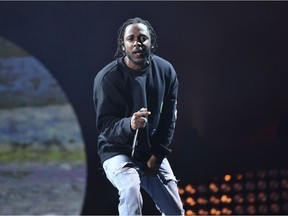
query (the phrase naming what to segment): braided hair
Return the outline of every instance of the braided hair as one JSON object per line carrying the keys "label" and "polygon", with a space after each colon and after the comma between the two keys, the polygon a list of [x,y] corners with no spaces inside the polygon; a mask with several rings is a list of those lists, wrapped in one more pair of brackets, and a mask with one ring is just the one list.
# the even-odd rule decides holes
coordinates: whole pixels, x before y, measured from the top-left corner
{"label": "braided hair", "polygon": [[156,49],[157,45],[158,47],[157,41],[157,37],[156,33],[150,23],[147,21],[137,17],[129,19],[124,23],[122,25],[118,31],[117,48],[116,52],[114,56],[116,58],[121,57],[125,55],[125,53],[122,49],[123,44],[124,40],[124,35],[126,27],[129,25],[137,23],[141,23],[145,25],[147,27],[150,34],[151,40],[151,53],[155,53]]}

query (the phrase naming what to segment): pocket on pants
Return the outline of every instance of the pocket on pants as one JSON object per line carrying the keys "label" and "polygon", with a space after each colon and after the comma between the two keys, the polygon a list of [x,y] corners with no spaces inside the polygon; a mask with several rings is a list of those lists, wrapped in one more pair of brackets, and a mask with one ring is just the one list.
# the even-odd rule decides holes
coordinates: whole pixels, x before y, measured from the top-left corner
{"label": "pocket on pants", "polygon": [[126,166],[129,167],[135,167],[135,166],[132,162],[127,156],[123,155],[118,155],[116,156],[115,156],[106,160],[103,164],[103,168],[106,174],[106,176],[109,175],[116,175],[120,170]]}

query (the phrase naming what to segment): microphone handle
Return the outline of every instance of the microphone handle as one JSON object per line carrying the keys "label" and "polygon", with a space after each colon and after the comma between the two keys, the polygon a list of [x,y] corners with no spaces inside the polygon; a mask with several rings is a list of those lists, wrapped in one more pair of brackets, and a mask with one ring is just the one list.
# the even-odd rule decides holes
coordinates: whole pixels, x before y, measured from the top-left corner
{"label": "microphone handle", "polygon": [[132,150],[131,157],[135,156],[134,155],[135,149],[138,142],[137,137],[138,137],[138,133],[139,129],[136,129],[136,130],[133,141]]}

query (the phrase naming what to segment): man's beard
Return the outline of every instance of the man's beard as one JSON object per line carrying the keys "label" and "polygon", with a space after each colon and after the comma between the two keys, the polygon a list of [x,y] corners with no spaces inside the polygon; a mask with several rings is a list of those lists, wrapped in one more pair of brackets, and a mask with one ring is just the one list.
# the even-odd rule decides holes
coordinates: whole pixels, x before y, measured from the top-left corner
{"label": "man's beard", "polygon": [[137,58],[134,58],[133,55],[134,54],[126,53],[126,55],[130,61],[131,61],[135,64],[141,66],[146,66],[150,64],[150,60],[151,52],[149,51],[150,52],[146,52],[143,54],[143,58],[140,60],[139,58],[137,62]]}

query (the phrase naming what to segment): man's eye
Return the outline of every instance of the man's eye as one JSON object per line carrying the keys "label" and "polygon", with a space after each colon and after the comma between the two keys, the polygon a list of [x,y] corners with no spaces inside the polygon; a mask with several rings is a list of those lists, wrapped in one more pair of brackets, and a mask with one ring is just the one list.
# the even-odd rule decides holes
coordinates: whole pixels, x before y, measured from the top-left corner
{"label": "man's eye", "polygon": [[133,41],[135,39],[132,37],[128,37],[127,40],[129,41]]}
{"label": "man's eye", "polygon": [[143,42],[147,40],[147,37],[145,36],[143,36],[139,39]]}

